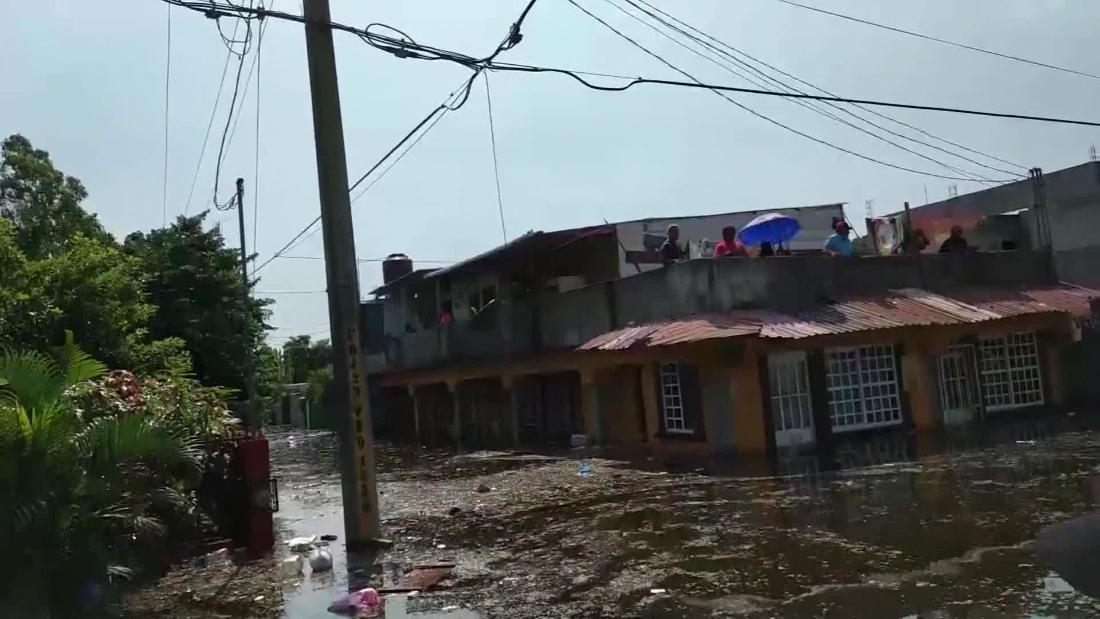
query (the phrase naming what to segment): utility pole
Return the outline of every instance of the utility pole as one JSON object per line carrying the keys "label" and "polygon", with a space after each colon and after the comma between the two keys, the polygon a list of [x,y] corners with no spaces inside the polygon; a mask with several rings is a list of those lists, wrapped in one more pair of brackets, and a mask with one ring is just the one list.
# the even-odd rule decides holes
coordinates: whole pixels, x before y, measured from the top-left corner
{"label": "utility pole", "polygon": [[245,230],[245,219],[243,202],[244,192],[244,179],[239,177],[236,181],[236,204],[238,213],[240,240],[241,268],[241,274],[243,286],[243,294],[245,298],[244,330],[246,351],[245,361],[246,411],[246,417],[250,431],[255,432],[259,430],[256,395],[256,385],[253,331],[247,310],[250,298],[250,288],[247,267],[247,257]]}
{"label": "utility pole", "polygon": [[359,325],[360,304],[357,267],[345,156],[341,113],[328,0],[304,0],[303,7],[314,126],[317,165],[334,371],[335,403],[340,441],[342,492],[346,543],[350,546],[362,545],[380,537],[372,425],[360,348]]}

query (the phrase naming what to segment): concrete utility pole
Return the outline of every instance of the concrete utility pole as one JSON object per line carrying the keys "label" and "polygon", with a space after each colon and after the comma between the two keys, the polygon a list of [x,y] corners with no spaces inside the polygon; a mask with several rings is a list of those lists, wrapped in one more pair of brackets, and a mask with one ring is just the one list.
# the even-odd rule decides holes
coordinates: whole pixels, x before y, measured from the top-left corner
{"label": "concrete utility pole", "polygon": [[305,29],[314,124],[315,142],[333,354],[335,404],[340,437],[342,492],[346,541],[348,545],[360,545],[380,537],[372,427],[365,376],[360,349],[358,278],[343,137],[342,122],[328,0],[304,0]]}
{"label": "concrete utility pole", "polygon": [[[247,404],[246,415],[249,429],[254,432],[259,430],[256,395],[256,385],[253,332],[252,327],[246,313],[245,318],[244,332],[246,337],[246,355],[245,380]],[[247,266],[247,256],[245,230],[245,219],[243,203],[244,191],[244,179],[239,177],[236,181],[236,204],[238,212],[241,262],[241,273],[246,304],[250,297],[250,290]]]}

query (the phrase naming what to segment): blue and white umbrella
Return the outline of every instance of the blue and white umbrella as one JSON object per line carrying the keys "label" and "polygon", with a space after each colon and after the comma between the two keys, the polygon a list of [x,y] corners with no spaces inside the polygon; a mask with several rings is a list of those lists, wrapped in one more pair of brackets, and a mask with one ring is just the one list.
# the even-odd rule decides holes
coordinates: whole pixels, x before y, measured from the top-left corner
{"label": "blue and white umbrella", "polygon": [[796,218],[777,213],[767,213],[757,217],[741,228],[737,235],[738,239],[745,245],[758,245],[765,242],[775,245],[787,242],[795,237],[800,230],[800,224]]}

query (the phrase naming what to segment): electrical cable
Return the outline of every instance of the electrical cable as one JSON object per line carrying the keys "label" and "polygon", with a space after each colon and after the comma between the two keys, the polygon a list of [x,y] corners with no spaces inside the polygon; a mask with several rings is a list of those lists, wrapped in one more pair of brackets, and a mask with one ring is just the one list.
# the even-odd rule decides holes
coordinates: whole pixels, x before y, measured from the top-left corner
{"label": "electrical cable", "polygon": [[[254,65],[256,69],[255,115],[254,144],[254,171],[253,180],[254,184],[253,195],[253,235],[252,246],[254,250],[258,249],[258,225],[260,206],[259,180],[260,172],[261,115],[261,76],[262,64],[261,55],[264,35],[269,22],[264,21],[260,26],[257,40],[256,53],[254,60]],[[246,95],[248,85],[246,80]],[[275,5],[273,0],[271,4]]]}
{"label": "electrical cable", "polygon": [[[225,78],[227,74],[229,63],[234,54],[232,50],[227,51],[227,52],[220,79],[218,88],[200,151],[199,158],[196,165],[185,206],[184,215],[189,214],[189,207],[192,200],[197,181],[205,155],[206,149],[210,135],[224,88]],[[239,27],[240,20],[236,23]],[[236,36],[236,28],[233,35]]]}
{"label": "electrical cable", "polygon": [[[909,148],[853,123],[819,107],[816,102],[808,102],[790,98],[788,101],[884,142],[901,150],[932,162],[948,170],[965,176],[968,180],[990,184],[999,184],[1004,181],[996,181],[985,176],[959,168]],[[731,73],[761,88],[770,87],[732,68],[728,64],[702,53],[628,11],[613,0],[604,0],[619,11],[653,30],[669,40]],[[665,26],[711,49],[712,46],[640,7],[630,0],[625,0],[631,5]],[[787,85],[762,73],[765,79],[781,88],[790,89]],[[733,59],[741,66],[753,71],[753,67],[742,62],[738,59]],[[863,119],[854,113],[848,112],[858,119],[881,129],[883,128]],[[836,104],[825,103],[839,110],[848,111]]]}
{"label": "electrical cable", "polygon": [[912,104],[875,100],[782,92],[699,82],[691,82],[654,78],[614,76],[619,79],[628,79],[628,83],[614,86],[597,84],[583,79],[583,72],[552,67],[493,62],[484,67],[489,70],[536,73],[553,73],[567,76],[591,89],[606,92],[623,92],[637,85],[649,84],[721,91],[765,96],[823,101],[926,111],[931,111],[975,116],[1082,126],[1100,127],[1100,121],[1090,121],[1057,117],[994,112],[952,107]]}
{"label": "electrical cable", "polygon": [[[692,80],[697,87],[707,88],[727,101],[757,117],[790,132],[825,146],[874,163],[912,173],[950,180],[972,180],[967,178],[950,176],[924,171],[895,164],[863,154],[816,137],[787,125],[738,102],[722,92],[722,90],[735,90],[731,88],[719,89],[709,87],[689,73],[681,69],[620,31],[601,18],[592,13],[573,0],[567,0],[574,6],[584,13],[636,47],[668,67]],[[758,91],[775,95],[802,98],[818,98],[805,95],[798,95],[791,93],[778,93],[771,91]],[[735,89],[739,91],[747,91],[753,89]]]}
{"label": "electrical cable", "polygon": [[[453,260],[430,260],[418,258],[415,262],[419,264],[442,264],[446,265],[455,264],[459,261]],[[280,259],[315,260],[324,260],[324,256],[281,255]],[[359,258],[356,262],[363,263],[377,263],[384,262],[389,258]]]}
{"label": "electrical cable", "polygon": [[162,197],[162,226],[166,226],[167,210],[168,166],[169,156],[169,114],[171,67],[172,4],[167,6],[166,54],[164,109],[164,151]]}
{"label": "electrical cable", "polygon": [[[715,45],[716,44],[799,83],[830,96],[837,96],[823,88],[784,71],[705,32],[664,11],[645,0],[625,0],[631,5],[672,28],[708,47],[744,67],[785,88],[802,94],[806,93],[766,74],[766,73]],[[825,104],[861,120],[866,123],[896,136],[972,163],[992,171],[1022,177],[1019,173],[993,166],[958,153],[924,141],[886,128],[852,112],[848,108],[831,103]],[[861,110],[960,149],[989,159],[1025,170],[1027,167],[984,153],[932,134],[920,128],[903,122],[865,106],[855,105]],[[641,4],[701,36],[710,41],[709,43],[690,33],[683,31],[637,4]]]}
{"label": "electrical cable", "polygon": [[491,97],[488,75],[486,72],[484,77],[491,142],[491,148],[498,205],[501,229],[504,243],[507,243],[508,239],[506,231],[498,160]]}
{"label": "electrical cable", "polygon": [[249,21],[245,20],[246,31],[241,52],[238,55],[239,60],[234,83],[234,88],[230,100],[229,109],[221,139],[216,163],[212,202],[215,208],[219,210],[228,210],[232,208],[232,198],[224,204],[218,203],[217,194],[222,164],[224,163],[225,151],[230,130],[233,119],[241,83],[241,79],[244,63],[250,48],[252,33],[252,29]]}
{"label": "electrical cable", "polygon": [[930,35],[923,34],[875,22],[868,20],[815,7],[788,0],[776,0],[785,4],[862,24],[939,43],[1014,61],[1094,79],[1100,79],[1100,75],[1093,74],[1012,55],[952,41]]}

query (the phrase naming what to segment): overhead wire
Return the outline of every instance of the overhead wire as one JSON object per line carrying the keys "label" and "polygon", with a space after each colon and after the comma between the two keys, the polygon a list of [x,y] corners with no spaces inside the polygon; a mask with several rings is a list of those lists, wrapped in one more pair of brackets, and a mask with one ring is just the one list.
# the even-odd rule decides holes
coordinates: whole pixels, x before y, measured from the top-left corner
{"label": "overhead wire", "polygon": [[492,102],[489,82],[488,73],[484,73],[484,78],[491,143],[491,148],[497,199],[498,203],[499,215],[503,240],[506,244],[508,240],[506,229],[500,179],[500,175],[492,107]]}
{"label": "overhead wire", "polygon": [[184,210],[186,216],[189,212],[189,207],[193,197],[194,191],[204,158],[208,141],[214,122],[220,101],[224,88],[225,78],[227,74],[230,61],[234,54],[232,50],[227,51],[221,75],[219,80],[217,92],[203,140],[198,159],[193,176]]}
{"label": "overhead wire", "polygon": [[[707,88],[730,103],[763,120],[804,138],[833,149],[873,163],[912,173],[950,180],[973,180],[968,178],[950,176],[912,168],[896,164],[840,146],[797,129],[759,112],[729,97],[723,90],[734,90],[733,88],[717,89],[711,87],[633,39],[584,7],[574,0],[568,0],[571,4],[606,28],[663,64],[691,80],[698,87]],[[779,93],[772,91],[762,90],[758,92],[801,98],[818,98],[805,95],[797,95],[793,93]],[[753,89],[735,89],[740,92]],[[631,85],[638,82],[635,80]]]}
{"label": "overhead wire", "polygon": [[162,198],[162,226],[167,224],[167,216],[168,174],[169,148],[169,119],[170,97],[171,69],[172,25],[172,5],[167,5],[166,47],[165,81],[164,96],[164,146],[163,169]]}
{"label": "overhead wire", "polygon": [[964,49],[1009,60],[1094,79],[1100,79],[1100,75],[1060,66],[992,50],[982,48],[904,29],[875,22],[869,20],[816,7],[789,0],[776,0],[780,2],[792,6],[889,31]]}
{"label": "overhead wire", "polygon": [[[782,88],[802,94],[807,93],[769,75],[750,63],[756,63],[801,84],[830,96],[837,96],[823,88],[782,70],[697,28],[652,4],[646,0],[624,0],[629,4],[669,27],[705,46]],[[829,106],[890,134],[909,141],[941,152],[995,172],[1022,177],[1019,172],[1008,170],[982,162],[962,154],[888,128],[874,122],[852,111],[846,107],[829,102],[824,103]],[[959,149],[1005,164],[1027,171],[1026,167],[962,145],[930,133],[918,127],[904,122],[866,106],[854,105],[858,109]],[[669,24],[662,16],[669,19],[692,32],[685,32],[673,24]],[[733,54],[745,57],[749,61],[744,61]],[[656,16],[652,11],[661,14]]]}
{"label": "overhead wire", "polygon": [[[807,109],[895,147],[901,150],[932,162],[950,171],[961,174],[969,180],[991,184],[1002,182],[954,166],[902,145],[821,108],[818,103],[793,99],[787,99],[791,103]],[[627,10],[613,0],[604,0],[619,11],[651,29],[678,45],[750,83],[762,88],[769,88],[769,83],[783,89],[791,89],[787,85],[762,72],[758,72],[764,79],[766,84],[730,67],[728,63],[703,53],[672,36]],[[664,26],[698,43],[702,43],[707,49],[715,49],[711,45],[639,6],[630,0],[625,0],[630,4]],[[752,66],[733,58],[737,64],[750,70],[754,70]],[[834,103],[825,103],[841,111],[848,111]],[[856,118],[881,129],[881,127],[853,114]]]}
{"label": "overhead wire", "polygon": [[218,203],[218,189],[222,165],[224,161],[226,148],[240,89],[244,63],[250,49],[252,37],[252,28],[249,20],[244,20],[246,30],[244,39],[240,41],[242,48],[239,53],[234,52],[238,57],[238,63],[225,126],[222,133],[216,164],[212,201],[214,207],[219,210],[228,210],[233,208],[234,197],[224,203]]}

